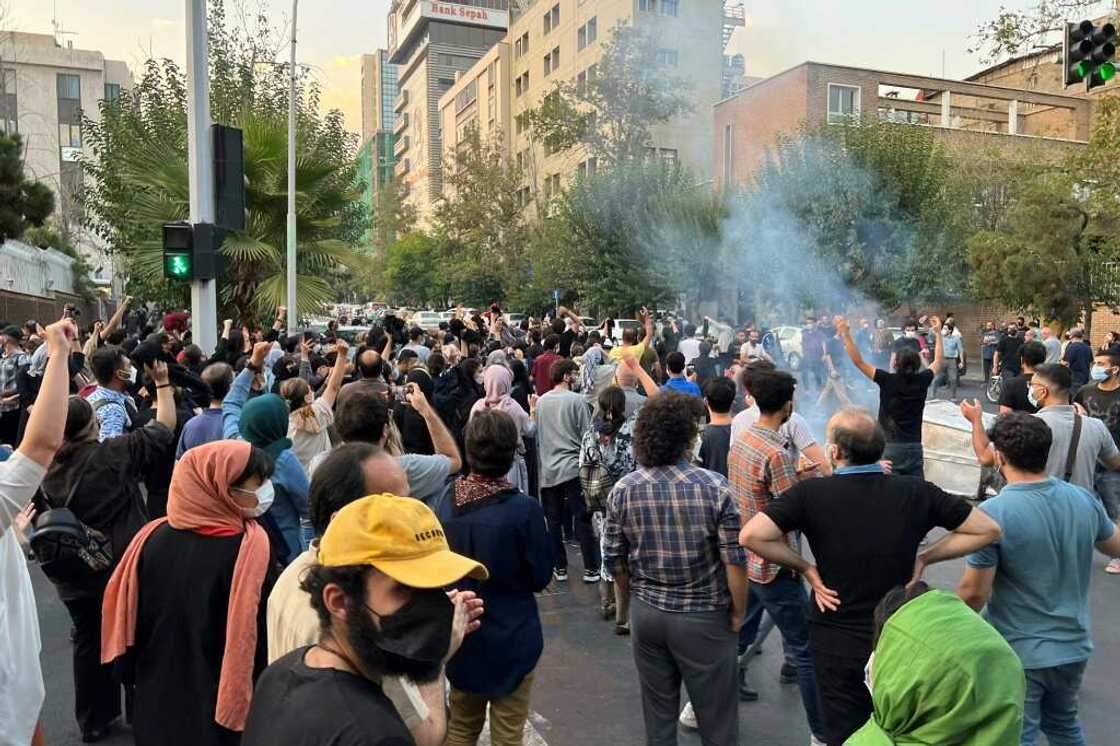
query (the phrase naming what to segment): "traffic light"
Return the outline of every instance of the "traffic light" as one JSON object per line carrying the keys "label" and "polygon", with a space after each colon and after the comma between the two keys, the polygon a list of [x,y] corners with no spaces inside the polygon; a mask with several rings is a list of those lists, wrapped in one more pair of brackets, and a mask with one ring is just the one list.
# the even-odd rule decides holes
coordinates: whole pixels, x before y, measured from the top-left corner
{"label": "traffic light", "polygon": [[1116,33],[1115,26],[1111,23],[1105,23],[1098,27],[1087,19],[1077,24],[1067,22],[1063,42],[1063,81],[1066,86],[1073,85],[1085,81],[1087,91],[1104,84],[1115,76],[1116,71],[1114,62]]}
{"label": "traffic light", "polygon": [[192,226],[184,221],[163,224],[163,274],[166,279],[178,281],[189,281],[193,279],[193,233]]}
{"label": "traffic light", "polygon": [[245,229],[246,219],[246,193],[247,179],[244,172],[243,139],[241,129],[215,124],[211,128],[215,186],[215,225],[228,230],[241,231]]}

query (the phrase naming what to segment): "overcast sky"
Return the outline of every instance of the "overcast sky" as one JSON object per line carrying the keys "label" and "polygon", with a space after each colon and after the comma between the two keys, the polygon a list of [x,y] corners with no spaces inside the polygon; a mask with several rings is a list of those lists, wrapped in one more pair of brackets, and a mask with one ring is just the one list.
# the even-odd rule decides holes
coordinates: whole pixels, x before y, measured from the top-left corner
{"label": "overcast sky", "polygon": [[[931,3],[908,0],[842,0],[831,2],[800,0],[746,0],[748,27],[738,32],[731,44],[746,57],[748,76],[767,76],[808,60],[940,76],[943,68],[948,78],[961,78],[979,69],[979,60],[967,52],[977,25],[995,15],[1001,5],[1022,6],[1023,0],[940,0]],[[55,16],[77,48],[101,50],[107,57],[126,60],[136,71],[148,56],[169,57],[181,62],[185,59],[184,0],[1,0],[10,10],[4,26],[17,31],[51,33]],[[299,23],[299,61],[312,65],[323,86],[323,106],[343,109],[349,129],[360,130],[360,55],[386,45],[387,0],[302,0]],[[227,0],[228,14],[234,18],[236,7],[265,7],[278,28],[287,29],[292,5],[284,0]],[[718,0],[682,0],[687,2],[714,2]]]}

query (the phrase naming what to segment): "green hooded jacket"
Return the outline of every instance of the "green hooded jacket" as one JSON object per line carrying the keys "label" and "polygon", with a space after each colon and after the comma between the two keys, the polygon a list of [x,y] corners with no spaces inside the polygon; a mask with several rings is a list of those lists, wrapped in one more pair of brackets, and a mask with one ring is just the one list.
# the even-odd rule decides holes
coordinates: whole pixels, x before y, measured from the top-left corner
{"label": "green hooded jacket", "polygon": [[999,633],[956,596],[933,589],[902,606],[887,621],[876,648],[871,671],[874,711],[870,720],[846,741],[846,746],[1017,746],[1020,742],[1025,693],[1024,671],[1016,654]]}

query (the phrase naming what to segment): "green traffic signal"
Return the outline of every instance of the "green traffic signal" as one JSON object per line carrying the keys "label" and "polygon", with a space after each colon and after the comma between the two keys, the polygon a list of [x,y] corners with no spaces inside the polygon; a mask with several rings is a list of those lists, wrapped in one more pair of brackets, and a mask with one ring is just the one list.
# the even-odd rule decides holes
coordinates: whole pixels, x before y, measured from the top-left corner
{"label": "green traffic signal", "polygon": [[191,255],[177,253],[175,254],[166,254],[164,257],[164,274],[168,279],[179,280],[190,280],[192,275],[191,266]]}
{"label": "green traffic signal", "polygon": [[1103,81],[1107,81],[1115,77],[1116,71],[1116,67],[1114,63],[1110,62],[1106,62],[1099,67],[1097,71],[1100,77]]}

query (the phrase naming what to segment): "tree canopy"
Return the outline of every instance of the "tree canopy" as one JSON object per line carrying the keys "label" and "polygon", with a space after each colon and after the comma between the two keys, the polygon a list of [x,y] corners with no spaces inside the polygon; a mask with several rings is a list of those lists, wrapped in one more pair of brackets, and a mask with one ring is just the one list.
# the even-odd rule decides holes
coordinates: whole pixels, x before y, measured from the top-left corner
{"label": "tree canopy", "polygon": [[25,174],[22,138],[19,134],[8,134],[0,132],[0,243],[7,239],[19,239],[27,229],[43,225],[54,210],[55,204],[54,195],[45,184],[28,180]]}

